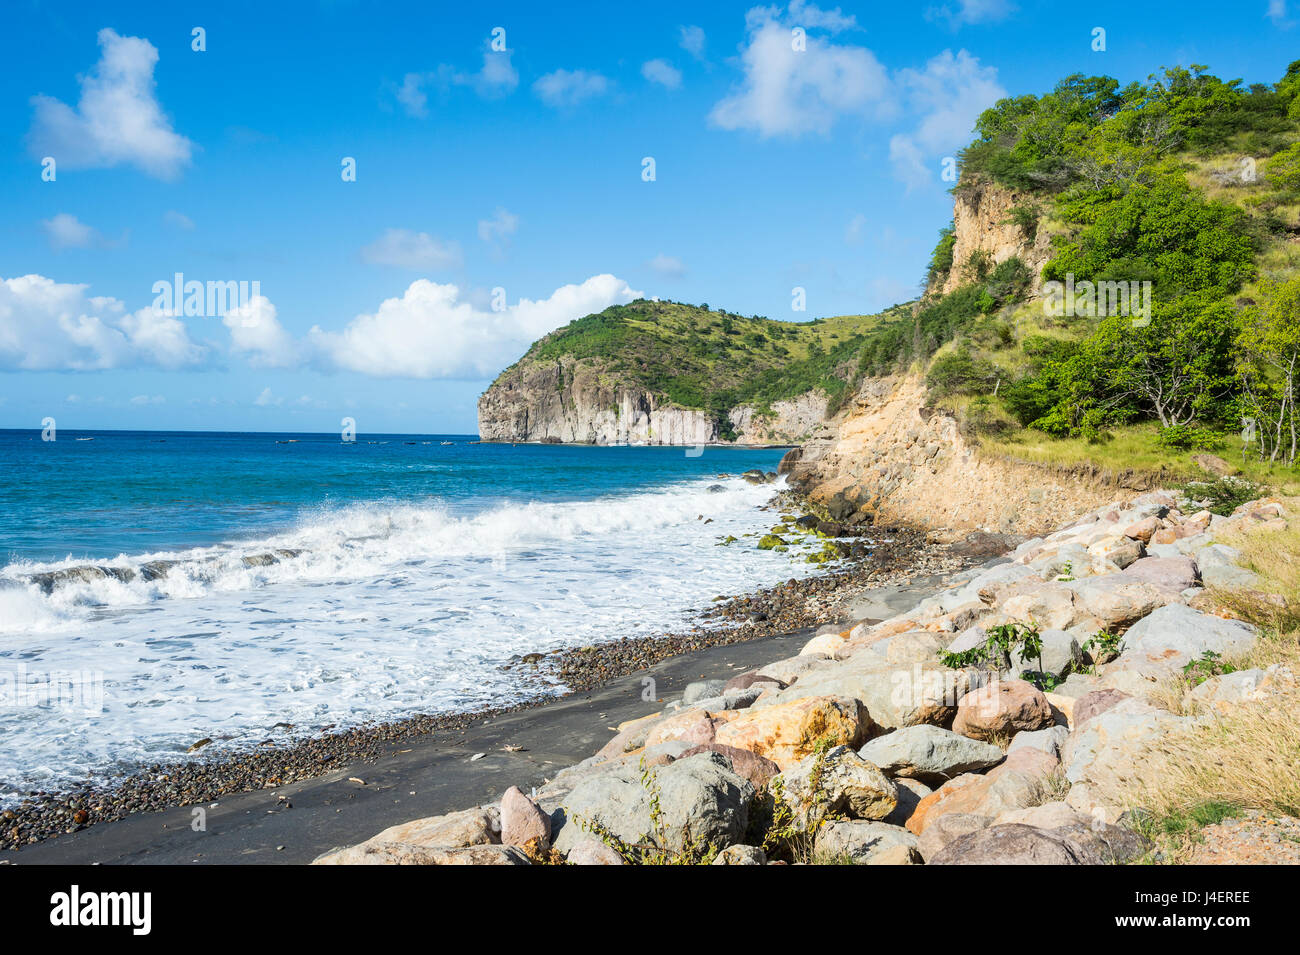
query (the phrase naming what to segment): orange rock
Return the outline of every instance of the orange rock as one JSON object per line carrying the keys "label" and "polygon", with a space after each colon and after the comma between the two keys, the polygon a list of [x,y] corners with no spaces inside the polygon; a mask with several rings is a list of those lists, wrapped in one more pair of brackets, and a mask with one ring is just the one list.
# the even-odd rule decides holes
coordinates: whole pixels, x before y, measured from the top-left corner
{"label": "orange rock", "polygon": [[858,746],[868,738],[872,723],[865,706],[858,700],[846,697],[815,696],[762,708],[739,711],[733,719],[715,727],[715,741],[721,744],[747,750],[772,760],[784,771],[811,753],[820,740],[829,738],[832,744]]}

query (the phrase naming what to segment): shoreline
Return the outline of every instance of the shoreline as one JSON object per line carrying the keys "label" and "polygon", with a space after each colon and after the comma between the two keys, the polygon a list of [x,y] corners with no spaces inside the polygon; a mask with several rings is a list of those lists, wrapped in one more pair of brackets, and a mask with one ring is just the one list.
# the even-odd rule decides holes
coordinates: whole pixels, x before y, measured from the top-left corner
{"label": "shoreline", "polygon": [[[0,853],[25,850],[46,842],[132,817],[311,781],[332,774],[344,762],[380,760],[394,745],[417,743],[436,734],[463,732],[475,724],[542,709],[670,661],[722,647],[733,647],[805,632],[830,623],[848,622],[854,599],[872,591],[901,586],[918,577],[955,572],[973,563],[915,530],[892,528],[877,530],[891,539],[872,543],[870,555],[859,553],[820,573],[722,599],[697,614],[690,632],[624,639],[558,651],[530,662],[521,659],[506,668],[532,667],[527,676],[554,678],[569,688],[565,695],[542,693],[516,704],[410,716],[378,723],[365,723],[313,736],[216,753],[210,758],[140,766],[112,778],[46,790],[28,790],[18,803],[0,811]],[[766,506],[780,508],[780,500]]]}
{"label": "shoreline", "polygon": [[[618,723],[654,711],[696,679],[731,676],[796,654],[817,628],[810,626],[782,633],[764,633],[678,652],[569,694],[491,710],[423,717],[335,734],[335,738],[355,738],[358,747],[312,773],[204,798],[137,805],[123,814],[86,823],[72,832],[53,832],[19,848],[0,846],[0,864],[175,863],[230,863],[248,861],[284,864],[306,863],[335,846],[357,842],[379,829],[411,818],[462,809],[495,798],[510,784],[542,785],[563,768],[582,759],[605,743]],[[853,598],[872,606],[904,608],[941,589],[947,573],[857,589]],[[252,754],[266,765],[285,763],[289,748]],[[644,700],[644,677],[655,679],[658,701]],[[194,812],[202,806],[206,830],[194,831]],[[217,770],[230,761],[223,758],[209,767]],[[323,745],[318,737],[303,746]]]}

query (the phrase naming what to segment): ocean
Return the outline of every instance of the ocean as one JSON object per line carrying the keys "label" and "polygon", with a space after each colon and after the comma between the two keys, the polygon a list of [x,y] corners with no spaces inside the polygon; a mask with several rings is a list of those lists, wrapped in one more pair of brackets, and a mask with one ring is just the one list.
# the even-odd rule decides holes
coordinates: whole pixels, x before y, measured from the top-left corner
{"label": "ocean", "polygon": [[709,447],[696,457],[683,448],[476,444],[468,435],[360,435],[350,444],[331,434],[60,431],[49,443],[36,431],[0,431],[0,786],[0,803],[33,788],[49,788],[179,758],[196,739],[212,738],[205,753],[258,744],[286,723],[299,735],[369,721],[511,703],[564,688],[539,685],[502,666],[519,655],[682,629],[718,595],[745,592],[815,570],[796,553],[757,550],[751,537],[775,524],[778,515],[761,509],[781,486],[742,481],[745,469],[775,470],[782,451]]}

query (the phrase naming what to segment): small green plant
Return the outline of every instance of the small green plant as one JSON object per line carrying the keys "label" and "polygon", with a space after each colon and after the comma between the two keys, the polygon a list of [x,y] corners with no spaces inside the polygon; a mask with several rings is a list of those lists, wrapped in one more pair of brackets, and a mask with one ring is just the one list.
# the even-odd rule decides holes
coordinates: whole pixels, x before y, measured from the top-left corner
{"label": "small green plant", "polygon": [[1263,488],[1259,485],[1244,479],[1231,476],[1226,476],[1211,482],[1191,482],[1182,489],[1184,499],[1192,506],[1202,506],[1215,515],[1228,516],[1239,506],[1263,496]]}
{"label": "small green plant", "polygon": [[1207,650],[1202,653],[1201,657],[1186,664],[1182,669],[1185,679],[1190,687],[1196,687],[1213,677],[1235,672],[1238,668],[1229,663],[1223,662],[1219,653]]}
{"label": "small green plant", "polygon": [[1045,692],[1055,688],[1060,682],[1055,675],[1046,672],[1043,664],[1041,632],[1034,624],[1020,624],[1012,623],[989,628],[984,643],[965,651],[951,652],[944,650],[939,651],[940,662],[945,666],[956,669],[972,668],[1010,670],[1013,664],[1013,654],[1021,660],[1037,659],[1039,669],[1022,671],[1021,676]]}
{"label": "small green plant", "polygon": [[1072,561],[1067,560],[1060,574],[1056,577],[1056,581],[1061,582],[1071,582],[1075,580],[1073,572],[1073,565]]}
{"label": "small green plant", "polygon": [[1091,658],[1094,663],[1104,663],[1114,659],[1122,653],[1124,644],[1121,637],[1102,629],[1083,643],[1081,650]]}

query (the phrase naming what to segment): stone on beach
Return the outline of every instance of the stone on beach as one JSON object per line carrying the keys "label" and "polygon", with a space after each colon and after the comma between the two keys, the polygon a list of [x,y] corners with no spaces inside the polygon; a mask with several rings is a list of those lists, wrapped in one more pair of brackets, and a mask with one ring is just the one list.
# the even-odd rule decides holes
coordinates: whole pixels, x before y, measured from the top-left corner
{"label": "stone on beach", "polygon": [[1004,760],[1004,752],[997,746],[930,725],[918,725],[899,729],[872,740],[860,749],[860,756],[880,768],[887,776],[915,778],[927,783],[941,783],[961,774],[991,768]]}
{"label": "stone on beach", "polygon": [[817,854],[834,857],[846,857],[856,864],[916,864],[922,860],[917,849],[917,837],[904,829],[881,822],[861,820],[844,820],[826,823],[817,832],[814,845]]}
{"label": "stone on beach", "polygon": [[784,798],[805,830],[813,831],[829,815],[844,814],[857,819],[882,820],[893,812],[898,802],[897,788],[877,767],[861,757],[848,746],[837,746],[823,753],[814,753],[782,774]]}
{"label": "stone on beach", "polygon": [[551,816],[542,810],[532,799],[515,786],[510,786],[503,795],[500,808],[501,829],[501,840],[503,844],[517,847],[534,857],[544,856],[550,847]]}
{"label": "stone on beach", "polygon": [[960,699],[953,725],[953,732],[976,739],[989,740],[1001,736],[1011,737],[1023,730],[1039,730],[1055,724],[1050,705],[1040,690],[1023,680],[1000,680],[975,690]]}
{"label": "stone on beach", "polygon": [[851,697],[831,696],[812,696],[764,707],[744,710],[728,722],[717,727],[715,742],[748,750],[773,761],[784,770],[793,766],[812,752],[819,741],[828,740],[831,744],[858,745],[866,739],[872,727],[871,717],[861,702]]}

